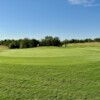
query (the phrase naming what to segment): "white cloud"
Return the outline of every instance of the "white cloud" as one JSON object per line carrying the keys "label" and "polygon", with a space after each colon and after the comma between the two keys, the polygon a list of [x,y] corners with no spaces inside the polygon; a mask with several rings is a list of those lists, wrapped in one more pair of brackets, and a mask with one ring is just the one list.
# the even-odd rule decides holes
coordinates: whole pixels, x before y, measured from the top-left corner
{"label": "white cloud", "polygon": [[99,5],[94,2],[97,0],[68,0],[69,3],[75,5],[82,5],[86,7],[94,6],[98,6]]}

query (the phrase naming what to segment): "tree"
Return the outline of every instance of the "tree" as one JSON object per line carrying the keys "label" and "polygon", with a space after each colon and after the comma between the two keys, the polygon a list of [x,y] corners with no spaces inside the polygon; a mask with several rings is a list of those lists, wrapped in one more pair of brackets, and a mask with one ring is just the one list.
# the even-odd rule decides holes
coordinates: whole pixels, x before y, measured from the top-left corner
{"label": "tree", "polygon": [[43,46],[61,46],[61,42],[59,38],[58,37],[46,36],[45,38],[40,41],[40,45]]}
{"label": "tree", "polygon": [[72,39],[71,38],[70,43],[79,43],[79,40],[77,39]]}
{"label": "tree", "polygon": [[39,45],[39,41],[35,39],[31,39],[33,40],[30,40],[32,47],[37,47]]}
{"label": "tree", "polygon": [[20,40],[20,48],[28,48],[37,47],[37,46],[39,43],[39,41],[35,39],[30,39],[26,38],[22,40]]}
{"label": "tree", "polygon": [[95,38],[94,41],[96,42],[100,42],[100,38]]}
{"label": "tree", "polygon": [[93,42],[93,40],[89,38],[88,38],[83,41],[85,42]]}
{"label": "tree", "polygon": [[46,36],[45,38],[45,42],[46,46],[53,46],[53,37],[51,36]]}
{"label": "tree", "polygon": [[14,41],[14,40],[10,43],[9,43],[8,47],[11,49],[19,48],[19,44],[18,41]]}
{"label": "tree", "polygon": [[70,42],[66,39],[61,43],[64,44],[65,47],[67,47],[67,44]]}
{"label": "tree", "polygon": [[54,37],[53,42],[53,46],[61,46],[61,42],[59,38],[58,37]]}
{"label": "tree", "polygon": [[20,48],[29,48],[29,40],[30,39],[26,38],[20,41]]}

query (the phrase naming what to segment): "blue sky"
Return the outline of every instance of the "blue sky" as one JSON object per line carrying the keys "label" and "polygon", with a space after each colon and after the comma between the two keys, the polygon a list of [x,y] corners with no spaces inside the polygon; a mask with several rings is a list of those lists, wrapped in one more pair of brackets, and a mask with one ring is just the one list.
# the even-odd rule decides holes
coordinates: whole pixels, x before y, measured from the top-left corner
{"label": "blue sky", "polygon": [[100,0],[0,0],[0,39],[12,39],[12,38],[16,39],[28,37],[29,38],[36,38],[38,39],[43,38],[43,37],[48,35],[53,36],[57,36],[61,38],[62,39],[66,39],[64,38],[70,39],[74,38],[78,39],[89,38],[93,38],[100,37]]}

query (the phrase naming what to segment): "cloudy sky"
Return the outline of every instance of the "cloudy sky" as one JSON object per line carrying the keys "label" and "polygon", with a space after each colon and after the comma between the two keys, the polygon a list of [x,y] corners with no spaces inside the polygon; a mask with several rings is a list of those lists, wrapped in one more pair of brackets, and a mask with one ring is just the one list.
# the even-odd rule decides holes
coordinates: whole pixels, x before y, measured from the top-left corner
{"label": "cloudy sky", "polygon": [[98,4],[96,0],[68,0],[69,3],[75,5],[79,5],[87,7],[95,6],[99,6],[99,2]]}
{"label": "cloudy sky", "polygon": [[47,35],[57,36],[61,38],[62,39],[69,38],[67,39],[76,38],[93,38],[100,37],[100,0],[0,0],[0,39],[15,38],[15,39],[28,37],[29,38],[35,38],[39,39],[42,38]]}

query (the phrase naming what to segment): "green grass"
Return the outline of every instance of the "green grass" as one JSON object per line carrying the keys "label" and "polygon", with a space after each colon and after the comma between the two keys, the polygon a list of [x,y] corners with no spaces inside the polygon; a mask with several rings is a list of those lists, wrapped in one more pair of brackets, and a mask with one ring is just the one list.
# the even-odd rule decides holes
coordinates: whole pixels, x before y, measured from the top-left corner
{"label": "green grass", "polygon": [[10,50],[6,48],[4,48],[0,49],[0,100],[100,100],[100,47],[96,45],[97,46],[77,46],[79,47],[73,46],[68,46],[68,48],[48,47],[41,47],[29,49],[16,49]]}

